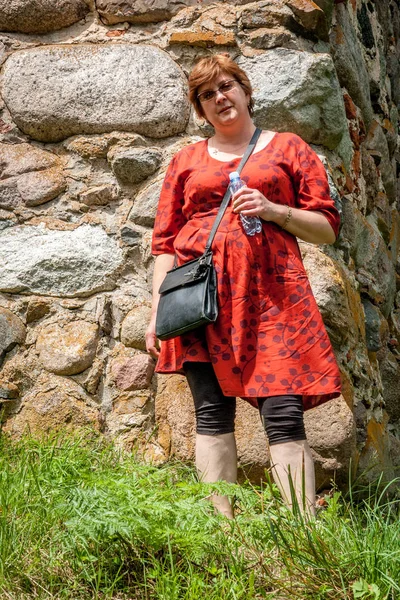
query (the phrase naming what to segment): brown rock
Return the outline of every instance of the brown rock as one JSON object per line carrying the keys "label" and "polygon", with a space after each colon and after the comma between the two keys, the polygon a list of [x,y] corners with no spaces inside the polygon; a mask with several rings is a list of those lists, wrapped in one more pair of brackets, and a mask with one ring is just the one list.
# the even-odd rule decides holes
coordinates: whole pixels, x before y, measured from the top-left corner
{"label": "brown rock", "polygon": [[184,31],[172,33],[169,40],[171,44],[184,44],[194,46],[206,47],[211,46],[236,46],[236,40],[233,32],[227,31],[222,32],[206,31],[200,29],[197,31]]}
{"label": "brown rock", "polygon": [[122,323],[121,332],[121,341],[126,346],[136,348],[140,350],[146,350],[145,333],[147,327],[150,320],[151,312],[151,308],[145,305],[141,305],[134,308],[128,313]]}
{"label": "brown rock", "polygon": [[21,205],[30,206],[37,206],[56,198],[66,187],[66,182],[62,170],[62,164],[59,158],[49,152],[41,150],[25,143],[11,145],[0,143],[0,176],[2,180],[0,184],[0,207],[9,210],[14,210]]}
{"label": "brown rock", "polygon": [[75,321],[62,326],[58,324],[49,325],[42,330],[38,337],[36,346],[39,353],[39,358],[46,370],[61,375],[73,375],[81,372],[88,368],[93,362],[96,352],[99,336],[98,326],[84,321]]}
{"label": "brown rock", "polygon": [[26,321],[28,324],[38,320],[50,313],[51,307],[51,303],[48,299],[38,297],[30,299],[28,304],[26,316]]}
{"label": "brown rock", "polygon": [[111,369],[112,377],[117,387],[124,391],[129,391],[143,389],[149,387],[154,370],[155,365],[154,361],[150,356],[143,354],[138,354],[133,356],[120,356],[112,360]]}
{"label": "brown rock", "polygon": [[185,377],[178,375],[158,377],[158,392],[156,397],[155,410],[155,417],[158,430],[158,442],[166,454],[167,458],[174,457],[184,461],[193,460],[194,454],[195,430],[195,421],[193,401],[189,392]]}
{"label": "brown rock", "polygon": [[102,185],[93,187],[79,194],[79,200],[83,203],[89,206],[104,206],[111,202],[116,200],[118,195],[117,188],[115,185],[109,184],[104,184]]}
{"label": "brown rock", "polygon": [[25,326],[19,317],[17,317],[14,313],[7,309],[0,307],[0,366],[6,353],[13,349],[18,344],[23,344],[25,340],[26,334]]}
{"label": "brown rock", "polygon": [[329,25],[325,13],[316,3],[311,0],[287,0],[286,4],[292,11],[299,23],[308,31],[312,32],[322,39],[326,41],[328,40]]}
{"label": "brown rock", "polygon": [[345,484],[348,479],[348,469],[356,455],[356,449],[355,426],[353,414],[343,397],[339,397],[309,411],[305,412],[305,423],[307,438],[311,447],[315,463],[317,487],[318,489],[330,483],[331,479]]}
{"label": "brown rock", "polygon": [[81,387],[72,381],[59,377],[52,376],[48,378],[41,378],[30,392],[22,398],[18,414],[10,414],[3,426],[4,431],[18,438],[27,432],[34,435],[38,435],[62,429],[62,431],[70,430],[75,432],[78,427],[89,427],[98,428],[98,409],[89,404],[90,400],[84,393]]}

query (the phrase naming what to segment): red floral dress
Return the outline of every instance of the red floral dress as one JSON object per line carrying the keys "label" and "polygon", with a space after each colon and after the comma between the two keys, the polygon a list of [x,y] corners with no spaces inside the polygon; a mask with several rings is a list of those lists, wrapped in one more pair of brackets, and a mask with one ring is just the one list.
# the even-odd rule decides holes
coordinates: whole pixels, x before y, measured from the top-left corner
{"label": "red floral dress", "polygon": [[[212,245],[218,280],[219,317],[215,323],[161,343],[161,351],[156,370],[159,374],[180,372],[185,361],[211,362],[223,392],[226,396],[240,396],[257,407],[256,397],[290,394],[302,395],[305,411],[340,395],[340,373],[303,265],[296,237],[271,222],[263,222],[263,231],[250,238],[245,234],[238,215],[228,206]],[[201,255],[229,181],[229,173],[237,169],[240,159],[222,163],[209,155],[206,141],[200,141],[179,151],[169,165],[160,197],[153,237],[153,255],[168,253],[176,255],[179,265]],[[330,196],[325,169],[315,153],[300,137],[290,133],[277,133],[265,149],[252,154],[242,171],[241,177],[250,188],[258,188],[270,201],[306,210],[321,211],[337,234],[339,225],[339,215]]]}

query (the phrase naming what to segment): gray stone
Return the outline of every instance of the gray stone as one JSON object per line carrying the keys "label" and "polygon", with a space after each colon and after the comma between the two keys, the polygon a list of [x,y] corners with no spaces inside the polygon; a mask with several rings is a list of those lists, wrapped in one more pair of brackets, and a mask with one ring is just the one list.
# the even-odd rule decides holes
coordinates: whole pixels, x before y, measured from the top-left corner
{"label": "gray stone", "polygon": [[362,302],[365,318],[365,325],[367,349],[372,352],[378,352],[387,342],[388,335],[389,331],[387,322],[377,307],[372,304],[368,299],[364,298],[363,297]]}
{"label": "gray stone", "polygon": [[65,46],[49,46],[14,52],[6,61],[4,69],[3,97],[15,122],[22,131],[37,140],[51,142],[60,141],[71,135],[82,133],[104,133],[114,131],[136,132],[151,137],[162,138],[184,131],[189,115],[186,79],[180,69],[165,52],[155,47],[125,44],[112,44],[99,46],[88,44]]}
{"label": "gray stone", "polygon": [[6,353],[10,351],[15,345],[24,343],[26,334],[25,327],[21,319],[8,309],[0,307],[0,364],[1,364]]}
{"label": "gray stone", "polygon": [[392,422],[399,421],[400,417],[400,365],[395,356],[391,351],[386,351],[384,356],[379,365],[383,388],[383,396],[386,409]]}
{"label": "gray stone", "polygon": [[356,268],[356,277],[361,286],[361,291],[368,295],[373,302],[378,306],[385,317],[387,318],[392,307],[396,291],[396,286],[395,269],[389,253],[385,244],[380,234],[358,213],[358,220],[356,230],[356,245],[354,257]]}
{"label": "gray stone", "polygon": [[71,231],[51,230],[40,224],[40,226],[11,227],[0,233],[0,290],[13,293],[30,293],[65,297],[86,296],[102,290],[114,289],[118,268],[122,265],[122,252],[113,239],[108,236],[101,227],[83,225]]}
{"label": "gray stone", "polygon": [[[96,7],[103,21],[107,24],[113,24],[121,22],[142,23],[149,23],[167,20],[176,14],[185,7],[198,5],[198,0],[153,0],[149,2],[145,0],[96,0]],[[206,0],[203,4],[210,3]]]}
{"label": "gray stone", "polygon": [[121,330],[121,341],[126,346],[136,348],[140,350],[146,350],[145,333],[151,317],[151,308],[145,305],[141,305],[134,308],[128,313],[122,323]]}
{"label": "gray stone", "polygon": [[157,181],[152,183],[138,194],[129,215],[129,219],[139,225],[149,227],[153,227],[157,210],[158,202],[163,182],[163,178]]}
{"label": "gray stone", "polygon": [[58,375],[74,375],[83,371],[91,365],[94,359],[99,339],[99,329],[97,325],[80,320],[69,323],[62,326],[58,324],[49,325],[42,330],[39,335],[37,340],[36,347],[39,353],[39,358],[45,369]]}
{"label": "gray stone", "polygon": [[138,183],[153,174],[158,168],[162,159],[162,155],[158,150],[151,148],[121,148],[117,146],[112,149],[108,155],[114,173],[118,179],[125,183]]}
{"label": "gray stone", "polygon": [[121,233],[121,239],[123,243],[127,246],[135,247],[139,245],[141,241],[142,237],[142,233],[139,231],[128,225],[125,225],[121,230],[120,235]]}
{"label": "gray stone", "polygon": [[19,144],[0,144],[0,208],[12,211],[21,205],[30,206],[37,206],[55,198],[66,188],[66,182],[62,170],[62,164],[59,157],[25,143]]}
{"label": "gray stone", "polygon": [[351,8],[345,3],[340,3],[336,5],[335,14],[336,20],[331,32],[331,50],[337,73],[341,85],[347,89],[352,99],[361,110],[364,120],[368,126],[372,119],[373,112],[371,107],[369,77],[364,59],[361,45],[351,21],[350,12]]}
{"label": "gray stone", "polygon": [[291,131],[301,136],[305,141],[323,145],[334,150],[339,145],[343,136],[348,135],[345,111],[341,92],[331,57],[327,54],[315,54],[280,48],[276,48],[254,58],[240,57],[237,62],[248,74],[254,87],[255,109],[254,115],[258,126],[279,131]]}
{"label": "gray stone", "polygon": [[0,30],[9,32],[38,33],[40,34],[58,30],[68,26],[84,18],[89,11],[89,3],[84,0],[0,0]]}
{"label": "gray stone", "polygon": [[380,124],[375,120],[371,123],[365,143],[365,149],[379,153],[380,159],[379,168],[385,190],[390,202],[394,202],[396,199],[396,184],[395,173],[392,167],[387,140]]}

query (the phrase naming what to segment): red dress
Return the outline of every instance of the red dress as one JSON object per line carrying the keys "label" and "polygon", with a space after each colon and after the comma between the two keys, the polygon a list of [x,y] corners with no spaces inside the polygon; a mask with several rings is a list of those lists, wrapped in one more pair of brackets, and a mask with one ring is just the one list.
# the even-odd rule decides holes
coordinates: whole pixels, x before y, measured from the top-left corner
{"label": "red dress", "polygon": [[[238,215],[228,206],[213,242],[213,256],[218,278],[219,317],[215,323],[162,343],[156,371],[160,373],[179,373],[185,361],[211,362],[223,392],[226,396],[240,396],[257,407],[256,397],[291,394],[302,395],[305,411],[340,395],[340,373],[303,265],[296,237],[274,223],[263,221],[263,231],[250,238],[245,234]],[[175,253],[179,265],[201,255],[229,181],[229,173],[237,169],[240,159],[222,163],[209,155],[206,141],[200,141],[179,151],[169,165],[160,197],[153,237],[152,254]],[[267,147],[253,154],[242,170],[241,177],[250,188],[258,188],[270,201],[306,210],[321,211],[337,234],[339,225],[339,215],[330,196],[325,169],[315,153],[300,137],[290,133],[277,133]]]}

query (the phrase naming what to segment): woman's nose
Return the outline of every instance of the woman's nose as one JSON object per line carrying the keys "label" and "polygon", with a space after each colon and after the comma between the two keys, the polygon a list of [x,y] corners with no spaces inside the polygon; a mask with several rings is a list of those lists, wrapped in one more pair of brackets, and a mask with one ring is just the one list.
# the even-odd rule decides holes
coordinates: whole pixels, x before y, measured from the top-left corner
{"label": "woman's nose", "polygon": [[226,98],[224,94],[219,90],[216,90],[215,95],[215,102],[218,102],[225,99]]}

